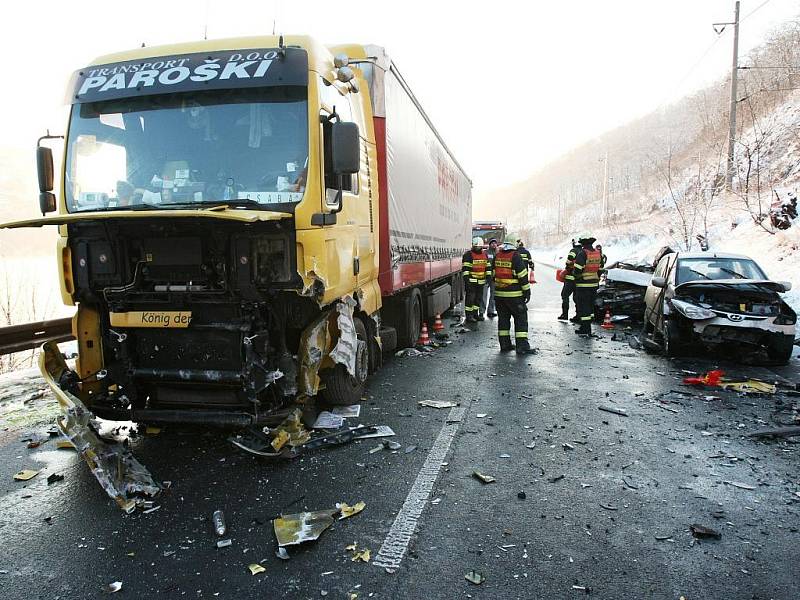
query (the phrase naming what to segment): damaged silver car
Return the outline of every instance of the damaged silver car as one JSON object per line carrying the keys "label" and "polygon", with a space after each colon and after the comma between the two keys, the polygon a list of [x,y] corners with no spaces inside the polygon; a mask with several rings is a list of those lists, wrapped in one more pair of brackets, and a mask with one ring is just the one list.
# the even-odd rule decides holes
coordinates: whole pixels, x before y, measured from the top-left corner
{"label": "damaged silver car", "polygon": [[719,253],[704,252],[700,253],[671,253],[661,258],[645,295],[645,332],[659,342],[667,356],[676,356],[689,345],[699,343],[712,349],[731,348],[765,353],[770,361],[786,364],[792,355],[797,316],[794,310],[781,298],[781,294],[791,289],[791,283],[771,281],[758,264],[747,256]]}

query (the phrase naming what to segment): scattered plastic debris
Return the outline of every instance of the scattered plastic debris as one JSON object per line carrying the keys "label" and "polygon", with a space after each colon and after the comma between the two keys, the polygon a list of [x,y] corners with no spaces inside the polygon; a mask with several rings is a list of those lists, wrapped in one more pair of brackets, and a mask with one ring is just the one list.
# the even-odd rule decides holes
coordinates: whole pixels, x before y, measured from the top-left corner
{"label": "scattered plastic debris", "polygon": [[409,454],[413,452],[417,449],[417,446],[415,445],[409,445],[411,446],[407,446],[404,450],[404,454]]}
{"label": "scattered plastic debris", "polygon": [[487,484],[495,482],[497,480],[493,476],[484,474],[479,471],[475,470],[472,474],[475,478],[482,482],[482,483]]}
{"label": "scattered plastic debris", "polygon": [[31,479],[37,475],[41,471],[37,470],[33,470],[25,469],[18,472],[13,475],[13,479],[19,481],[27,481]]}
{"label": "scattered plastic debris", "polygon": [[64,480],[64,476],[60,474],[55,473],[51,473],[47,478],[47,484],[49,485]]}
{"label": "scattered plastic debris", "polygon": [[122,589],[123,585],[121,581],[116,581],[104,586],[103,591],[108,594],[119,592]]}
{"label": "scattered plastic debris", "polygon": [[348,518],[357,514],[364,510],[365,506],[365,502],[360,501],[355,504],[351,506],[343,502],[336,505],[336,506],[340,513],[339,520],[344,520],[342,519]]}
{"label": "scattered plastic debris", "polygon": [[217,548],[221,548],[228,547],[232,545],[232,540],[230,539],[221,539],[223,540],[219,540],[215,543]]}
{"label": "scattered plastic debris", "polygon": [[485,418],[487,415],[487,413],[477,413],[476,416],[476,418]]}
{"label": "scattered plastic debris", "polygon": [[356,418],[360,416],[361,408],[361,404],[353,404],[355,405],[339,406],[333,407],[330,412],[336,415],[340,416],[344,418]]}
{"label": "scattered plastic debris", "polygon": [[526,444],[526,446],[525,447],[529,449],[534,449],[536,445],[536,442],[534,441],[529,442],[531,443]]}
{"label": "scattered plastic debris", "polygon": [[360,561],[366,563],[370,561],[371,557],[371,553],[369,549],[365,549],[360,551],[355,552],[351,558],[351,562],[356,562]]}
{"label": "scattered plastic debris", "polygon": [[452,408],[460,405],[456,402],[452,401],[438,400],[420,400],[417,405],[440,409],[447,408]]}
{"label": "scattered plastic debris", "polygon": [[683,383],[690,385],[698,385],[713,386],[742,393],[767,394],[774,394],[777,390],[777,385],[756,379],[750,378],[739,380],[726,379],[722,377],[726,374],[721,370],[713,370],[708,372],[702,377],[693,376],[684,378]]}
{"label": "scattered plastic debris", "polygon": [[295,545],[318,539],[323,532],[334,523],[334,517],[340,509],[329,509],[281,516],[273,521],[273,527],[279,546]]}
{"label": "scattered plastic debris", "polygon": [[477,585],[481,584],[486,580],[483,574],[475,570],[471,570],[465,575],[465,579],[471,583]]}
{"label": "scattered plastic debris", "polygon": [[598,410],[626,417],[629,416],[625,410],[607,406],[602,405],[598,406]]}
{"label": "scattered plastic debris", "polygon": [[689,526],[693,536],[700,539],[721,539],[721,534],[715,530],[698,524],[693,524]]}
{"label": "scattered plastic debris", "polygon": [[288,552],[284,547],[278,547],[278,548],[275,553],[278,558],[282,560],[289,560],[292,558],[291,557]]}
{"label": "scattered plastic debris", "polygon": [[321,411],[318,416],[312,427],[315,429],[338,429],[342,427],[344,423],[344,417],[328,411]]}
{"label": "scattered plastic debris", "polygon": [[392,440],[384,440],[382,443],[384,448],[394,451],[398,451],[402,448],[402,444]]}
{"label": "scattered plastic debris", "polygon": [[724,483],[740,489],[749,490],[756,490],[755,486],[738,482],[732,481],[725,481]]}
{"label": "scattered plastic debris", "polygon": [[252,563],[248,565],[248,568],[253,576],[265,572],[266,570],[264,567],[257,563]]}
{"label": "scattered plastic debris", "polygon": [[565,477],[564,473],[560,475],[548,478],[548,482],[551,483],[555,483],[565,478]]}
{"label": "scattered plastic debris", "polygon": [[525,500],[527,496],[526,495],[525,491],[519,491],[517,495],[518,499],[523,500]]}

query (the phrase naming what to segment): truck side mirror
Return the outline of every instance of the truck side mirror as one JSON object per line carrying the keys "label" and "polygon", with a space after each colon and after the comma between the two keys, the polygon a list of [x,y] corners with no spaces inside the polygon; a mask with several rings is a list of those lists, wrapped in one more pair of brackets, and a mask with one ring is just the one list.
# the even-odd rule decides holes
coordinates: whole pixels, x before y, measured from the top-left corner
{"label": "truck side mirror", "polygon": [[40,210],[43,214],[56,211],[56,198],[52,191],[54,184],[54,171],[52,150],[48,147],[42,146],[37,146],[36,153],[37,170],[40,194],[39,199]]}
{"label": "truck side mirror", "polygon": [[355,123],[338,121],[332,124],[331,129],[331,149],[332,171],[337,175],[356,174],[360,169],[360,142],[358,125]]}
{"label": "truck side mirror", "polygon": [[666,286],[666,279],[663,277],[653,277],[651,282],[654,287],[663,288],[667,287]]}

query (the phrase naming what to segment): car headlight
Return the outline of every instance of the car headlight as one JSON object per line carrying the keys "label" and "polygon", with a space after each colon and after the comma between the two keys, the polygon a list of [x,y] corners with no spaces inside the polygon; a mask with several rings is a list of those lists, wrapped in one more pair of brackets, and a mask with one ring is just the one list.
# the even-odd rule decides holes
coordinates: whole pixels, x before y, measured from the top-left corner
{"label": "car headlight", "polygon": [[686,302],[674,299],[671,302],[672,306],[679,312],[686,317],[693,320],[702,320],[714,318],[718,315],[711,310]]}

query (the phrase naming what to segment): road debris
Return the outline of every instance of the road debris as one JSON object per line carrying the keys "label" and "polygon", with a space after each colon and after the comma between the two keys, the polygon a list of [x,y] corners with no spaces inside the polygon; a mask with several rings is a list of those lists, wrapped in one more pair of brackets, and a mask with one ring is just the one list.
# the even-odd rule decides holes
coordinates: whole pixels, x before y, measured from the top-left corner
{"label": "road debris", "polygon": [[775,394],[778,388],[775,384],[766,382],[758,379],[749,378],[736,380],[724,378],[725,372],[721,370],[713,370],[708,372],[703,377],[688,377],[684,378],[683,383],[690,385],[698,385],[713,386],[728,390],[744,393],[757,394]]}
{"label": "road debris", "polygon": [[475,478],[482,482],[482,483],[487,484],[495,482],[497,480],[493,476],[484,474],[479,471],[474,470],[472,474]]}
{"label": "road debris", "polygon": [[214,530],[217,536],[221,537],[225,535],[227,529],[224,517],[224,513],[220,510],[215,510],[212,515],[212,522]]}
{"label": "road debris", "polygon": [[257,563],[252,563],[248,565],[248,568],[253,576],[265,572],[266,570],[264,567]]}
{"label": "road debris", "polygon": [[37,470],[33,470],[25,469],[18,472],[13,475],[13,479],[17,481],[27,481],[31,479],[37,475],[41,471]]}
{"label": "road debris", "polygon": [[525,500],[527,496],[526,495],[525,491],[519,491],[517,495],[518,499],[523,500]]}
{"label": "road debris", "polygon": [[700,539],[721,539],[721,534],[715,530],[698,524],[693,524],[689,526],[693,536]]}
{"label": "road debris", "polygon": [[749,490],[753,490],[757,489],[755,487],[751,485],[733,481],[724,481],[723,483],[727,484],[740,489]]}
{"label": "road debris", "polygon": [[365,506],[365,502],[360,501],[355,504],[351,506],[343,502],[341,503],[337,503],[336,506],[340,513],[339,520],[342,520],[348,518],[357,514],[364,510]]}
{"label": "road debris", "polygon": [[288,552],[284,547],[278,547],[278,548],[275,553],[278,558],[282,560],[289,560],[292,558],[291,557]]}
{"label": "road debris", "polygon": [[487,413],[477,413],[476,416],[476,418],[483,418],[487,417]]}
{"label": "road debris", "polygon": [[673,534],[655,534],[654,536],[655,540],[660,541],[664,541],[669,540],[673,538]]}
{"label": "road debris", "polygon": [[417,446],[415,445],[409,445],[411,446],[407,446],[404,450],[404,454],[409,454],[413,452],[417,449]]}
{"label": "road debris", "polygon": [[625,410],[607,406],[603,405],[597,406],[598,410],[618,415],[623,416],[629,416]]}
{"label": "road debris", "polygon": [[119,592],[122,589],[123,585],[121,581],[116,581],[111,583],[104,586],[103,591],[108,594]]}
{"label": "road debris", "polygon": [[357,418],[360,416],[361,408],[361,404],[353,404],[355,405],[337,406],[333,407],[330,412],[336,415],[340,416],[344,418]]}
{"label": "road debris", "polygon": [[232,545],[232,540],[230,539],[221,539],[223,540],[219,540],[216,542],[216,546],[218,549],[221,548],[228,547]]}
{"label": "road debris", "polygon": [[281,516],[273,521],[274,532],[279,546],[295,545],[318,539],[323,532],[334,523],[334,516],[339,513],[339,509],[329,509]]}
{"label": "road debris", "polygon": [[[46,341],[39,356],[40,369],[61,406],[62,414],[56,421],[60,431],[78,451],[108,495],[127,513],[133,512],[137,506],[144,502],[145,497],[154,497],[162,490],[161,486],[155,482],[149,472],[133,455],[127,447],[119,443],[109,443],[100,439],[96,429],[96,419],[79,398],[69,391],[74,385],[75,374],[68,367],[63,356],[55,343]],[[73,382],[64,384],[66,389],[62,389],[58,382]]]}
{"label": "road debris", "polygon": [[565,478],[565,477],[564,473],[560,475],[548,478],[547,482],[551,483],[555,483]]}
{"label": "road debris", "polygon": [[613,511],[617,511],[618,507],[611,505],[607,505],[602,503],[598,503],[600,507],[606,510]]}
{"label": "road debris", "polygon": [[329,411],[323,411],[319,413],[312,427],[314,429],[338,429],[342,427],[344,423],[344,417]]}
{"label": "road debris", "polygon": [[785,427],[782,427],[770,429],[764,429],[752,432],[747,434],[748,437],[760,438],[765,437],[787,437],[800,436],[800,426],[789,426]]}
{"label": "road debris", "polygon": [[352,556],[351,559],[352,562],[356,562],[360,561],[366,563],[370,561],[371,557],[371,553],[369,549],[365,549],[360,551],[356,551]]}
{"label": "road debris", "polygon": [[51,473],[47,478],[47,484],[49,485],[64,480],[64,476],[60,474],[55,473]]}
{"label": "road debris", "polygon": [[524,446],[529,449],[534,449],[536,445],[536,441],[532,441]]}
{"label": "road debris", "polygon": [[486,580],[483,574],[475,570],[471,570],[465,575],[465,579],[471,583],[477,585],[481,584]]}
{"label": "road debris", "polygon": [[453,401],[437,400],[420,400],[417,405],[428,407],[436,408],[438,409],[451,408],[459,406],[459,403]]}

